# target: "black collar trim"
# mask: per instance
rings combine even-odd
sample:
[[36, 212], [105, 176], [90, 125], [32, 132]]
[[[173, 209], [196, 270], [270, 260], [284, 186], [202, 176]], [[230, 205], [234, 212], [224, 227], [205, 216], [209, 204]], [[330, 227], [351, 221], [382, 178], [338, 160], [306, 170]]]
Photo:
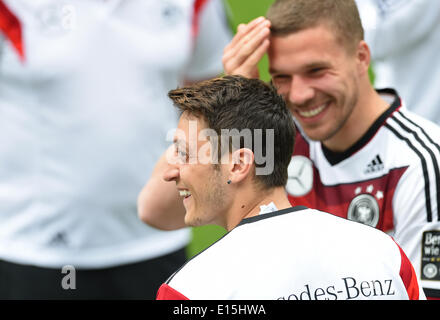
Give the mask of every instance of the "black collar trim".
[[293, 212], [304, 210], [309, 208], [303, 206], [294, 206], [296, 207], [292, 207], [272, 212], [262, 214], [248, 218], [243, 219], [237, 226], [237, 227], [245, 224], [252, 223], [277, 216], [287, 214]]
[[362, 149], [375, 136], [378, 131], [384, 124], [387, 119], [397, 110], [402, 106], [401, 100], [397, 92], [393, 89], [381, 89], [376, 91], [380, 94], [389, 94], [395, 96], [394, 100], [390, 107], [377, 119], [363, 136], [354, 144], [350, 148], [345, 151], [341, 152], [334, 152], [327, 148], [321, 143], [321, 147], [324, 154], [327, 160], [332, 166], [337, 164], [343, 161]]

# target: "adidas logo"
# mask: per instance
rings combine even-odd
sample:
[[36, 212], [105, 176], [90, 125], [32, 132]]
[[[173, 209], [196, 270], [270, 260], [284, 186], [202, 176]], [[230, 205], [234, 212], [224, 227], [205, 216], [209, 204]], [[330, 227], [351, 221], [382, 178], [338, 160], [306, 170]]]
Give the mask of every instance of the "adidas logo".
[[367, 169], [363, 172], [366, 174], [372, 173], [380, 171], [384, 169], [384, 166], [382, 161], [379, 155], [375, 155], [377, 156], [368, 164]]

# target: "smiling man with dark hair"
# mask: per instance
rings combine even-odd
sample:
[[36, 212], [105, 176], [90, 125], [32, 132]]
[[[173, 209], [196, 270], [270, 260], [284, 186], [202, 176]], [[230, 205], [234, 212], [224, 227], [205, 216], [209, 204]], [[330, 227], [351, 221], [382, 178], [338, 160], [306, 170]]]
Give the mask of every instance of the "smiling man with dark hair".
[[[249, 79], [239, 76], [227, 76], [171, 91], [169, 95], [182, 114], [166, 162], [161, 168], [164, 180], [174, 183], [182, 198], [185, 209], [184, 223], [193, 226], [217, 224], [229, 231], [224, 237], [185, 264], [159, 288], [157, 299], [330, 299], [423, 299], [413, 267], [399, 246], [387, 235], [378, 230], [319, 211], [300, 206], [291, 207], [284, 188], [295, 135], [293, 119], [275, 88], [256, 79]], [[221, 133], [232, 129], [271, 132], [273, 139], [257, 139], [251, 134], [251, 143], [229, 144], [229, 138], [223, 139]], [[262, 143], [272, 144], [274, 169], [258, 175], [254, 152]], [[311, 229], [323, 240], [308, 240]], [[219, 145], [217, 141], [231, 146], [218, 153]], [[290, 147], [282, 148], [286, 142]], [[346, 240], [356, 238], [356, 242]]]

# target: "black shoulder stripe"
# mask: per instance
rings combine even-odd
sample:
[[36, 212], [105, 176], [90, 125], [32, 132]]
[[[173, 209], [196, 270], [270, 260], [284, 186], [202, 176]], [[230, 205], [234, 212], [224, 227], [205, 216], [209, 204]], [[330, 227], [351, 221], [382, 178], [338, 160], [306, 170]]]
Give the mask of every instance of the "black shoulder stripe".
[[427, 163], [426, 160], [423, 155], [413, 144], [410, 140], [399, 133], [396, 129], [389, 125], [389, 123], [386, 123], [385, 126], [388, 129], [398, 138], [401, 140], [406, 142], [407, 144], [417, 155], [420, 158], [422, 166], [424, 180], [425, 186], [425, 197], [426, 201], [427, 219], [428, 222], [432, 222], [432, 212], [430, 192], [430, 183], [428, 173]]
[[397, 111], [399, 112], [397, 113], [414, 126], [421, 130], [421, 131], [423, 134], [432, 145], [436, 147], [436, 148], [440, 153], [440, 145], [433, 141], [432, 139], [421, 126], [416, 123], [412, 120], [407, 117], [402, 111]]
[[[436, 200], [437, 204], [437, 213], [438, 221], [440, 221], [440, 171], [439, 167], [440, 159], [434, 154], [433, 149], [425, 144], [422, 140], [419, 135], [416, 131], [412, 130], [405, 125], [404, 125], [402, 121], [398, 120], [396, 116], [391, 117], [398, 123], [400, 127], [406, 131], [406, 132], [411, 133], [420, 144], [429, 154], [431, 158], [433, 165], [435, 177], [436, 194], [437, 196]], [[440, 146], [433, 141], [423, 128], [407, 117], [400, 111], [398, 113], [403, 119], [407, 121], [415, 127], [419, 129], [421, 133], [432, 146], [436, 148], [440, 155]]]

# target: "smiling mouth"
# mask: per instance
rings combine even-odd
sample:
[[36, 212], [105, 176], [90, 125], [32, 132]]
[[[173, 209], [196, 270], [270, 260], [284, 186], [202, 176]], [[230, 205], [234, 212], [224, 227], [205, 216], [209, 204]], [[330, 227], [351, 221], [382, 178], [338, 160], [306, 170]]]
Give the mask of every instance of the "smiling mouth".
[[330, 103], [325, 103], [313, 109], [309, 110], [297, 110], [298, 113], [301, 117], [306, 118], [311, 118], [316, 116], [322, 112], [329, 104]]
[[180, 196], [185, 198], [185, 199], [191, 196], [191, 192], [187, 190], [179, 190], [179, 194]]

